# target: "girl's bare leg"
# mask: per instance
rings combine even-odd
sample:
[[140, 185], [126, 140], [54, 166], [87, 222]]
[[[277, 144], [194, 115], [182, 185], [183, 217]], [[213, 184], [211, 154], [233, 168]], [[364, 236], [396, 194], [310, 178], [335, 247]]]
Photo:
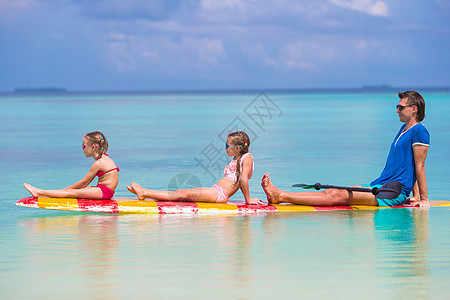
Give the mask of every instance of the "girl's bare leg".
[[150, 199], [158, 200], [163, 201], [193, 201], [212, 202], [216, 202], [218, 196], [217, 191], [212, 188], [205, 188], [181, 189], [174, 191], [164, 191], [152, 190], [141, 187], [138, 183], [133, 182], [126, 188], [131, 192], [137, 195], [139, 200]]
[[269, 172], [262, 177], [262, 186], [267, 196], [267, 200], [271, 203], [279, 203], [283, 202], [297, 204], [301, 205], [320, 206], [352, 205], [378, 205], [376, 198], [371, 193], [357, 192], [353, 192], [345, 190], [329, 189], [319, 192], [286, 192], [275, 187], [271, 182]]
[[43, 190], [30, 185], [25, 183], [24, 186], [31, 194], [34, 197], [44, 196], [48, 197], [59, 198], [75, 198], [98, 199], [102, 199], [103, 194], [100, 188], [96, 187], [88, 187], [80, 189], [71, 189], [49, 190]]

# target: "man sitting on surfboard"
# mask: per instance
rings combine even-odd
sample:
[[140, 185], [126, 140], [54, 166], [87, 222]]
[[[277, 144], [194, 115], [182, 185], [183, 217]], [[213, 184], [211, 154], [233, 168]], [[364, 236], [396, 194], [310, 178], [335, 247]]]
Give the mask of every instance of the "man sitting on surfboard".
[[425, 162], [429, 146], [429, 134], [425, 127], [420, 122], [425, 118], [425, 102], [422, 96], [416, 91], [407, 91], [398, 94], [400, 99], [396, 111], [399, 115], [400, 121], [404, 123], [392, 143], [385, 167], [380, 176], [369, 184], [362, 186], [371, 188], [380, 187], [387, 182], [396, 181], [401, 183], [402, 188], [399, 196], [392, 199], [381, 199], [370, 193], [336, 189], [330, 189], [320, 192], [289, 192], [278, 189], [272, 184], [269, 173], [265, 174], [262, 179], [262, 186], [270, 203], [277, 203], [284, 202], [302, 205], [321, 206], [352, 205], [393, 206], [402, 204], [406, 201], [411, 191], [414, 191], [411, 200], [419, 201], [418, 205], [422, 207], [429, 207], [427, 185], [425, 170]]

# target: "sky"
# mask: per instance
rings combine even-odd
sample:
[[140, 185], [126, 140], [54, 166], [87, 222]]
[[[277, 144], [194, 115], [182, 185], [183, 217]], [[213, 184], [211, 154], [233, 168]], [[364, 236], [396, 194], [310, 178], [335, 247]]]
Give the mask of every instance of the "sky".
[[0, 92], [10, 92], [17, 88], [60, 87], [72, 91], [186, 90], [347, 88], [386, 84], [398, 87], [429, 87], [450, 85], [450, 1], [444, 0], [171, 0], [0, 0]]

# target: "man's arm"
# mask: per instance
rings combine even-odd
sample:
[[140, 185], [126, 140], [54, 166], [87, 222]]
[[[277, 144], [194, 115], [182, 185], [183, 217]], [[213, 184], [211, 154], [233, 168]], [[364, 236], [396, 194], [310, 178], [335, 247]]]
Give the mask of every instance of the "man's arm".
[[416, 184], [418, 188], [418, 194], [415, 194], [413, 189], [413, 196], [420, 197], [419, 207], [429, 207], [430, 205], [428, 201], [428, 196], [427, 183], [425, 169], [425, 162], [428, 150], [428, 146], [420, 145], [414, 145], [413, 148], [416, 176], [417, 180]]

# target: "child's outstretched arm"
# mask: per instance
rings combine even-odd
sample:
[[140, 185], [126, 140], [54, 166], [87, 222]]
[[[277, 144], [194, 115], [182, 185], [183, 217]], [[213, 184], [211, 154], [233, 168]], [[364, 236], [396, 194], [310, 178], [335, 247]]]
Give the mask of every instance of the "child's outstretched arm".
[[98, 166], [97, 162], [94, 162], [91, 167], [88, 173], [79, 181], [70, 186], [65, 188], [66, 189], [78, 189], [87, 187], [93, 180], [100, 169], [99, 164]]
[[253, 168], [253, 159], [251, 156], [247, 156], [244, 160], [242, 164], [242, 170], [241, 175], [239, 180], [240, 188], [243, 194], [246, 204], [263, 204], [261, 200], [256, 198], [250, 198], [249, 191], [248, 179]]

